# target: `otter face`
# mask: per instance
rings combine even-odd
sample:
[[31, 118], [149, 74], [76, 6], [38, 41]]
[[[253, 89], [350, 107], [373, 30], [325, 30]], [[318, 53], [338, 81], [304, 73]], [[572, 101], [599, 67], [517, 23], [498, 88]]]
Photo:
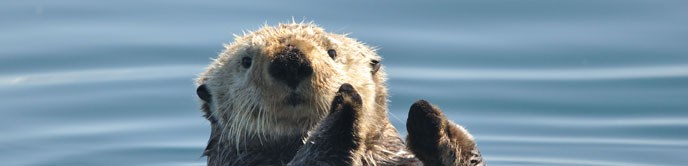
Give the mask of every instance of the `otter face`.
[[386, 113], [386, 104], [385, 73], [380, 67], [380, 57], [369, 47], [355, 40], [342, 35], [328, 33], [313, 24], [294, 24], [281, 24], [275, 27], [264, 27], [254, 32], [236, 37], [234, 42], [229, 45], [197, 80], [198, 87], [197, 92], [203, 104], [203, 109], [212, 126], [211, 144], [214, 138], [221, 143], [237, 146], [245, 146], [255, 141], [264, 142], [287, 136], [303, 136], [326, 116], [332, 100], [338, 88], [345, 83], [349, 83], [358, 90], [363, 101], [363, 109], [376, 113]]

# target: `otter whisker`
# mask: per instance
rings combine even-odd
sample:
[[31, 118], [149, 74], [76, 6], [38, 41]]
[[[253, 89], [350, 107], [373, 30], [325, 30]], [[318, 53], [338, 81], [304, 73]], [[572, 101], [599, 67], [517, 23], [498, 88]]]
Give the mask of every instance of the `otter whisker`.
[[405, 125], [405, 122], [400, 119], [399, 117], [394, 114], [394, 112], [390, 111], [387, 113], [394, 118], [392, 119], [394, 119], [400, 123]]

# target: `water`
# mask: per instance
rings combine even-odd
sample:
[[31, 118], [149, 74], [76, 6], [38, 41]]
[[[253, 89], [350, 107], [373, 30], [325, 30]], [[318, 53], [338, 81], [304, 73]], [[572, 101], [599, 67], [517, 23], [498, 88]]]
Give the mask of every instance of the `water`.
[[685, 165], [688, 161], [688, 56], [688, 4], [684, 1], [644, 1], [640, 0], [566, 1], [529, 0], [523, 1], [401, 2], [397, 1], [359, 2], [280, 1], [255, 3], [215, 1], [62, 1], [0, 1], [0, 159], [2, 165], [205, 165], [201, 153], [209, 135], [209, 125], [198, 110], [192, 79], [222, 50], [222, 43], [232, 42], [231, 34], [260, 27], [263, 23], [274, 24], [295, 18], [315, 21], [331, 32], [344, 33], [378, 47], [390, 75], [392, 121], [405, 134], [403, 125], [410, 103], [423, 97], [440, 106], [453, 120], [466, 126], [477, 139], [484, 156], [490, 165]]

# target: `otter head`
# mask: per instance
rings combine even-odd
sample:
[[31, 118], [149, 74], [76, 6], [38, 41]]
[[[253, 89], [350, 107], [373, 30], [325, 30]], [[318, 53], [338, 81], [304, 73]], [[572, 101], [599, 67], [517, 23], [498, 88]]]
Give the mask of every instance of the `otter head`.
[[226, 46], [226, 48], [197, 79], [198, 88], [197, 93], [203, 105], [203, 109], [212, 126], [210, 146], [232, 146], [238, 149], [244, 147], [280, 139], [286, 137], [303, 137], [326, 116], [332, 100], [338, 88], [345, 83], [353, 85], [361, 95], [364, 109], [373, 117], [386, 117], [386, 104], [387, 92], [384, 84], [385, 74], [380, 67], [380, 57], [369, 47], [344, 35], [328, 33], [313, 24], [294, 23], [280, 25], [273, 27], [267, 26], [253, 32], [235, 38], [234, 42]]

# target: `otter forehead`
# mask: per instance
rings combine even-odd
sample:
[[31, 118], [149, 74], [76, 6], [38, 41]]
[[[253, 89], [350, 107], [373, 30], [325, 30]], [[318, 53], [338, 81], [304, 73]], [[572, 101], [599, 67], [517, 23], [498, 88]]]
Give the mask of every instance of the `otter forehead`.
[[[303, 42], [304, 39], [313, 44], [317, 44], [313, 46], [326, 47], [330, 45], [328, 37], [335, 34], [326, 33], [323, 29], [312, 24], [281, 24], [275, 27], [267, 26], [243, 36], [244, 37], [239, 37], [236, 43], [242, 43], [242, 41], [238, 41], [239, 40], [246, 40], [245, 44], [246, 43], [250, 43], [254, 45], [261, 45], [268, 46], [279, 45], [294, 42]], [[300, 41], [294, 41], [296, 40], [302, 40]]]
[[258, 51], [264, 55], [269, 56], [273, 56], [280, 50], [288, 45], [294, 45], [304, 51], [311, 51], [317, 49], [326, 49], [336, 47], [336, 41], [330, 36], [338, 36], [336, 35], [327, 33], [321, 28], [313, 24], [281, 24], [274, 27], [270, 26], [266, 26], [260, 29], [241, 36], [235, 36], [235, 42], [226, 46], [229, 53], [230, 52], [253, 51]]

